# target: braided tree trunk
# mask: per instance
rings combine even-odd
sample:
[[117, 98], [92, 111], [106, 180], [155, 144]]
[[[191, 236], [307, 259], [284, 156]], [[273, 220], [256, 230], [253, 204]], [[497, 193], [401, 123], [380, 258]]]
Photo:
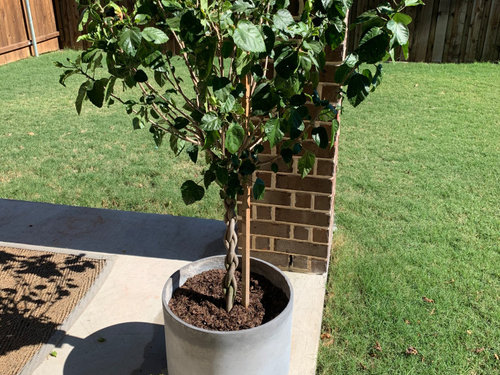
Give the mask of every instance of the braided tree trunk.
[[225, 216], [224, 220], [226, 224], [226, 229], [224, 243], [226, 250], [225, 265], [227, 272], [223, 281], [223, 290], [225, 295], [226, 309], [229, 313], [233, 307], [236, 295], [237, 287], [237, 280], [236, 282], [235, 272], [239, 264], [239, 261], [236, 252], [238, 237], [236, 229], [237, 218], [235, 213], [236, 201], [230, 198], [226, 198], [224, 201], [225, 211]]

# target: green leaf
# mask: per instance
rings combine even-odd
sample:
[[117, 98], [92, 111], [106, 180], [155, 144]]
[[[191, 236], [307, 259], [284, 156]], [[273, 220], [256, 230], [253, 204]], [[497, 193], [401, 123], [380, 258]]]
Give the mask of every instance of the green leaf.
[[157, 147], [160, 147], [162, 143], [164, 135], [165, 135], [165, 131], [162, 130], [157, 128], [153, 128], [153, 139]]
[[408, 42], [409, 36], [409, 31], [407, 27], [404, 23], [397, 22], [394, 20], [390, 20], [387, 24], [387, 28], [392, 31], [394, 35], [394, 38], [400, 46], [404, 45]]
[[293, 17], [288, 10], [284, 9], [280, 9], [277, 13], [273, 15], [273, 19], [274, 25], [277, 29], [282, 30], [286, 30], [288, 26], [294, 23], [295, 22], [293, 18]]
[[233, 108], [236, 102], [236, 99], [230, 94], [229, 94], [222, 103], [221, 108], [221, 112], [224, 113], [229, 113]]
[[179, 130], [184, 128], [189, 124], [189, 120], [183, 117], [178, 117], [176, 118], [175, 118], [173, 126], [177, 129]]
[[325, 11], [326, 10], [327, 10], [332, 6], [333, 0], [321, 0], [321, 3]]
[[292, 162], [293, 158], [293, 152], [291, 149], [287, 148], [284, 148], [280, 150], [280, 154], [285, 163], [289, 164]]
[[136, 82], [146, 82], [148, 79], [148, 77], [146, 73], [142, 70], [137, 70], [133, 77]]
[[266, 46], [266, 52], [269, 53], [271, 52], [275, 44], [275, 40], [276, 38], [274, 32], [271, 27], [267, 26], [269, 25], [264, 25], [262, 29], [263, 30], [265, 46]]
[[312, 130], [312, 137], [316, 144], [321, 148], [326, 148], [328, 145], [328, 135], [326, 129], [323, 127], [317, 127]]
[[405, 43], [407, 44], [402, 45], [402, 51], [405, 59], [408, 59], [409, 55], [409, 43]]
[[192, 162], [196, 164], [198, 156], [198, 146], [194, 145], [195, 144], [190, 144], [186, 150], [186, 151]]
[[232, 39], [230, 39], [224, 41], [221, 48], [221, 53], [223, 57], [224, 58], [228, 58], [232, 55], [234, 47], [234, 43], [233, 43]]
[[243, 175], [251, 175], [256, 169], [256, 167], [254, 163], [249, 159], [244, 159], [239, 169], [239, 173]]
[[379, 17], [378, 16], [376, 10], [372, 9], [372, 10], [367, 11], [358, 16], [351, 24], [352, 25], [362, 24], [366, 22], [367, 22]]
[[196, 66], [198, 69], [199, 76], [201, 80], [205, 80], [212, 72], [214, 58], [216, 53], [217, 47], [217, 38], [213, 37], [206, 37], [201, 39], [196, 43], [196, 47], [194, 49], [194, 54], [196, 58]]
[[158, 71], [155, 71], [154, 74], [154, 78], [156, 83], [161, 87], [163, 87], [166, 82], [166, 81], [163, 76], [163, 73]]
[[409, 7], [411, 6], [424, 5], [424, 2], [421, 0], [404, 0], [404, 2], [405, 6]]
[[139, 28], [134, 27], [130, 29], [125, 29], [121, 32], [119, 36], [118, 43], [119, 47], [122, 48], [125, 53], [131, 56], [135, 56], [136, 54], [142, 39], [142, 35]]
[[357, 73], [350, 78], [346, 94], [348, 99], [351, 104], [355, 107], [361, 103], [367, 96], [369, 92], [370, 83], [371, 83], [369, 79], [365, 76], [361, 74]]
[[102, 107], [105, 95], [105, 90], [108, 80], [109, 79], [104, 78], [99, 80], [94, 81], [92, 88], [92, 89], [87, 91], [87, 96], [90, 101], [97, 107], [100, 108]]
[[200, 18], [197, 17], [191, 9], [182, 15], [179, 23], [181, 39], [189, 46], [195, 45], [200, 38], [203, 32], [203, 26], [201, 23]]
[[271, 111], [279, 102], [279, 97], [274, 91], [269, 83], [262, 83], [257, 86], [254, 92], [251, 100], [252, 102], [252, 110], [254, 115], [262, 115], [267, 113]]
[[136, 130], [143, 129], [145, 125], [144, 124], [143, 120], [137, 117], [134, 117], [133, 120], [133, 129]]
[[357, 50], [358, 55], [360, 61], [365, 62], [371, 64], [377, 63], [381, 61], [385, 55], [390, 41], [389, 35], [384, 31], [378, 27], [374, 27], [367, 32], [363, 37]]
[[161, 44], [166, 43], [169, 39], [169, 38], [166, 33], [161, 30], [154, 27], [147, 27], [142, 30], [142, 37], [146, 40], [155, 44]]
[[201, 120], [201, 128], [206, 131], [217, 131], [221, 129], [222, 123], [221, 119], [217, 116], [217, 114], [213, 112], [209, 112], [204, 115]]
[[188, 205], [192, 204], [202, 199], [204, 195], [204, 187], [200, 186], [193, 181], [189, 180], [183, 183], [181, 187], [181, 192], [184, 203]]
[[83, 31], [84, 27], [86, 24], [88, 20], [89, 16], [89, 10], [88, 8], [84, 10], [80, 17], [80, 19], [78, 25], [78, 31]]
[[216, 179], [216, 176], [214, 172], [211, 170], [206, 170], [204, 173], [204, 185], [207, 190], [209, 186], [213, 181], [217, 180]]
[[216, 170], [215, 171], [216, 179], [220, 185], [226, 185], [228, 181], [229, 177], [229, 173], [227, 169], [221, 166], [217, 166]]
[[83, 101], [85, 98], [87, 94], [87, 87], [88, 83], [87, 81], [82, 83], [78, 91], [78, 94], [76, 99], [75, 102], [76, 112], [77, 110], [78, 115], [80, 115]]
[[50, 356], [55, 357], [57, 357], [57, 353], [54, 349], [54, 351], [50, 352]]
[[264, 129], [271, 148], [275, 146], [276, 144], [282, 140], [284, 134], [283, 133], [280, 128], [280, 119], [276, 118], [273, 118], [268, 120], [265, 124]]
[[169, 142], [170, 147], [173, 152], [174, 152], [175, 156], [178, 156], [183, 151], [186, 142], [178, 137], [176, 134], [171, 134]]
[[340, 126], [340, 124], [338, 120], [338, 118], [337, 118], [333, 120], [332, 121], [331, 133], [330, 148], [333, 148], [335, 144], [336, 136]]
[[263, 180], [259, 178], [257, 178], [253, 186], [252, 192], [253, 190], [253, 196], [255, 200], [259, 200], [263, 198], [264, 197], [265, 189], [265, 184]]
[[113, 94], [115, 82], [116, 82], [116, 77], [112, 76], [109, 80], [108, 84], [107, 85], [105, 96], [105, 99], [103, 100], [107, 101], [110, 97], [112, 93]]
[[245, 132], [243, 128], [240, 124], [233, 122], [229, 127], [226, 132], [225, 146], [228, 151], [232, 154], [236, 154], [241, 146], [244, 140], [245, 136]]
[[391, 18], [396, 22], [401, 23], [407, 26], [408, 25], [412, 22], [412, 20], [411, 16], [408, 15], [403, 13], [397, 13]]
[[342, 84], [346, 83], [348, 79], [353, 71], [353, 69], [357, 66], [359, 61], [357, 55], [353, 53], [350, 53], [344, 61], [342, 65], [336, 70], [334, 79], [336, 83]]
[[66, 87], [65, 82], [66, 79], [72, 75], [78, 72], [77, 70], [66, 70], [65, 72], [60, 75], [59, 82], [62, 85]]
[[262, 35], [258, 28], [252, 23], [246, 20], [242, 20], [238, 22], [238, 26], [234, 32], [233, 37], [234, 43], [240, 48], [245, 51], [252, 52], [266, 52], [266, 46]]
[[282, 77], [286, 79], [290, 78], [295, 72], [299, 66], [299, 62], [298, 53], [295, 49], [291, 48], [284, 48], [276, 59], [275, 62], [275, 69], [277, 74]]
[[247, 11], [255, 8], [256, 7], [252, 4], [248, 2], [241, 0], [236, 0], [232, 6], [230, 10], [236, 13], [243, 13]]
[[301, 175], [302, 179], [303, 178], [309, 174], [312, 170], [314, 166], [315, 162], [315, 155], [311, 152], [307, 150], [306, 150], [303, 156], [299, 159], [298, 166], [298, 170]]

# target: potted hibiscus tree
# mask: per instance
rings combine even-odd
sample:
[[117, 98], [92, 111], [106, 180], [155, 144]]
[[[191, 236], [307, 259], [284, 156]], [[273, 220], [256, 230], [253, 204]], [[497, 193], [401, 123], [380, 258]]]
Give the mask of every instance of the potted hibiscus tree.
[[[275, 160], [266, 161], [275, 173], [282, 162], [289, 164], [298, 157], [298, 171], [303, 178], [311, 171], [315, 163], [315, 150], [302, 143], [311, 137], [319, 148], [332, 147], [337, 128], [337, 107], [319, 97], [315, 89], [325, 64], [326, 48], [336, 49], [345, 39], [346, 19], [352, 0], [303, 0], [294, 16], [289, 12], [290, 0], [137, 0], [131, 9], [111, 0], [79, 0], [83, 8], [80, 25], [81, 39], [89, 46], [73, 61], [55, 63], [64, 70], [59, 81], [63, 84], [69, 76], [77, 75], [83, 79], [76, 98], [76, 109], [79, 114], [85, 100], [100, 108], [106, 105], [121, 104], [131, 116], [134, 129], [148, 128], [157, 146], [167, 143], [177, 155], [185, 151], [195, 164], [204, 153], [205, 167], [202, 181], [187, 180], [179, 187], [186, 205], [201, 200], [210, 184], [217, 184], [225, 211], [226, 234], [223, 241], [227, 254], [223, 258], [211, 259], [202, 266], [191, 266], [170, 278], [163, 295], [165, 316], [168, 365], [170, 374], [287, 374], [290, 345], [292, 290], [285, 276], [270, 274], [280, 271], [264, 262], [252, 260], [252, 270], [268, 279], [285, 299], [275, 318], [257, 327], [240, 326], [234, 331], [213, 331], [182, 320], [170, 308], [172, 296], [187, 280], [212, 267], [225, 270], [220, 282], [224, 303], [223, 313], [228, 318], [237, 309], [247, 310], [249, 302], [249, 261], [244, 256], [241, 267], [237, 253], [237, 201], [250, 202], [250, 195], [259, 200], [265, 193], [265, 183], [253, 174], [264, 165], [258, 158], [266, 145], [277, 150]], [[400, 50], [407, 56], [410, 17], [402, 12], [405, 7], [421, 4], [421, 0], [402, 0], [386, 3], [362, 15], [355, 21], [363, 30], [358, 46], [336, 71], [335, 79], [342, 87], [342, 94], [356, 107], [381, 81], [382, 71], [380, 62], [388, 59]], [[237, 299], [239, 270], [242, 267], [242, 297]], [[318, 120], [331, 122], [331, 130], [321, 126]]]

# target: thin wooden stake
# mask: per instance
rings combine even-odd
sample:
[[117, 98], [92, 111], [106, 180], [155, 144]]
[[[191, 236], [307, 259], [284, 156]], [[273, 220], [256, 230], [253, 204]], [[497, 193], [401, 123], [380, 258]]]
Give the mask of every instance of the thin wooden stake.
[[[248, 185], [244, 187], [244, 193], [243, 202], [245, 213], [245, 243], [242, 247], [242, 301], [245, 308], [248, 308], [250, 298], [249, 294], [250, 284], [250, 223], [251, 219], [250, 204], [251, 187]], [[249, 134], [250, 108], [250, 104], [251, 86], [250, 77], [247, 73], [245, 77], [245, 115], [246, 119], [245, 123], [247, 134]]]

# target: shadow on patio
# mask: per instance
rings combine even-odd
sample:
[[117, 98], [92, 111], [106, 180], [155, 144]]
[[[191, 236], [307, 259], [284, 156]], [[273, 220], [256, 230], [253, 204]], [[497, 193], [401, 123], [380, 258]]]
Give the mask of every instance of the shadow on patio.
[[225, 253], [222, 241], [225, 226], [221, 221], [184, 217], [90, 208], [0, 199], [0, 241], [5, 242], [59, 248], [64, 248], [104, 253], [121, 254], [179, 260], [193, 261], [204, 257]]

